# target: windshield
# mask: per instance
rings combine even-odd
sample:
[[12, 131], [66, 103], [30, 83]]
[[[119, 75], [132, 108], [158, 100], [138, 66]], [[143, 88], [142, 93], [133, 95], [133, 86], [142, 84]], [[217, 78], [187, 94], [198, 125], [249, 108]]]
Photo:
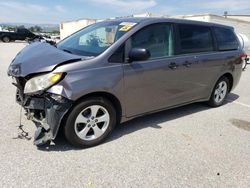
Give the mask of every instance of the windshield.
[[60, 49], [65, 51], [69, 53], [85, 56], [97, 56], [102, 53], [108, 48], [122, 36], [134, 26], [136, 25], [136, 23], [128, 22], [108, 21], [110, 22], [102, 22], [91, 25], [79, 31], [67, 38], [60, 42], [57, 46]]

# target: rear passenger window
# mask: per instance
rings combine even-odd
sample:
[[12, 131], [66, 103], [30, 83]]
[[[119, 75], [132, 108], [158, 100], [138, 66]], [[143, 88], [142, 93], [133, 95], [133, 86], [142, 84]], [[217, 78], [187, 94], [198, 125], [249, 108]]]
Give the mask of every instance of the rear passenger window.
[[179, 25], [180, 46], [180, 50], [181, 54], [196, 53], [200, 52], [204, 52], [213, 51], [213, 43], [211, 31], [210, 27], [203, 26], [185, 25]]
[[239, 44], [238, 43], [237, 39], [233, 31], [233, 30], [225, 28], [221, 28], [218, 27], [214, 28], [215, 33], [217, 42], [218, 44], [218, 49], [221, 51], [234, 50], [238, 49]]
[[173, 49], [173, 34], [172, 25], [168, 24], [155, 24], [146, 27], [134, 34], [131, 39], [131, 47], [134, 48], [144, 48], [149, 50], [151, 55], [150, 59], [162, 58], [167, 57], [173, 55], [174, 50]]

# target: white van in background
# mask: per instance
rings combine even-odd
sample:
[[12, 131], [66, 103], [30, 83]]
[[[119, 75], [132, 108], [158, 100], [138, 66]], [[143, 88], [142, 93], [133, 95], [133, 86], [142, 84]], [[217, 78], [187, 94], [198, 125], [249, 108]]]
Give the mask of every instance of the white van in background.
[[250, 50], [250, 49], [249, 46], [250, 48], [250, 43], [248, 37], [244, 34], [238, 33], [237, 36], [240, 42], [242, 48], [246, 51]]
[[249, 50], [250, 52], [250, 43], [249, 39], [246, 35], [239, 33], [238, 32], [237, 36], [240, 42], [241, 48], [245, 51], [247, 55], [245, 59], [243, 62], [242, 69], [243, 67], [243, 71], [246, 67], [246, 65], [250, 63], [249, 60], [248, 56], [247, 58], [248, 54]]

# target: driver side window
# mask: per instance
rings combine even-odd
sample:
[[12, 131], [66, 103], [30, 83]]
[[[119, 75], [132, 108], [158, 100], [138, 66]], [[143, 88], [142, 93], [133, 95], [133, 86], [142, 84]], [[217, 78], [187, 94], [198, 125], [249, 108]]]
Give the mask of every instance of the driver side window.
[[131, 48], [144, 48], [150, 51], [151, 56], [150, 59], [154, 59], [167, 57], [172, 56], [174, 51], [173, 48], [173, 29], [171, 24], [163, 23], [161, 24], [154, 24], [146, 27], [142, 29], [135, 34], [131, 37]]

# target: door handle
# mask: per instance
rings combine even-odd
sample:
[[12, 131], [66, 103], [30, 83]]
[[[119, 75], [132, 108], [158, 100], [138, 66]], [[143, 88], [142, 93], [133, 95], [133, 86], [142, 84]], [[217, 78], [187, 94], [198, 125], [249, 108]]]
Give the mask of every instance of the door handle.
[[175, 63], [173, 62], [171, 63], [170, 63], [168, 67], [171, 69], [173, 69], [173, 70], [177, 68], [179, 66]]
[[188, 61], [186, 61], [182, 64], [186, 67], [190, 67], [192, 63]]

